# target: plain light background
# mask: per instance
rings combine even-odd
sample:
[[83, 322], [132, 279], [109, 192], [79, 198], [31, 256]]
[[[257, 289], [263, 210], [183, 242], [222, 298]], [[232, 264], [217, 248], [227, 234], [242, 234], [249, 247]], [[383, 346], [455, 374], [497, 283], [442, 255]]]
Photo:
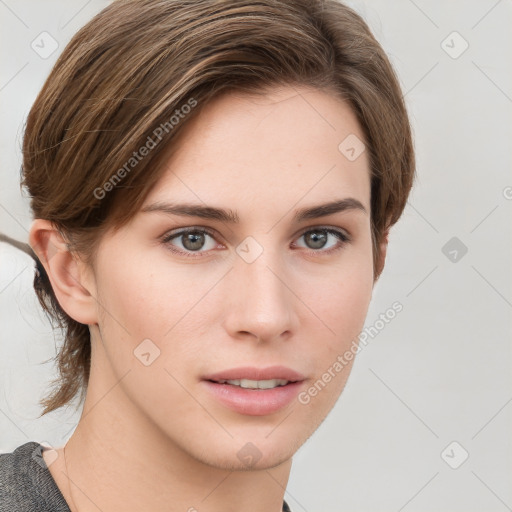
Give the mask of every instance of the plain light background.
[[[418, 178], [403, 217], [391, 231], [387, 265], [375, 290], [365, 326], [380, 326], [375, 322], [398, 300], [404, 307], [360, 352], [344, 392], [326, 421], [296, 455], [285, 497], [294, 512], [387, 511], [512, 511], [512, 415], [511, 328], [512, 108], [512, 2], [508, 0], [435, 1], [419, 0], [364, 0], [346, 2], [363, 16], [388, 54], [400, 78], [414, 130]], [[104, 0], [56, 1], [0, 0], [0, 97], [2, 118], [0, 140], [0, 231], [25, 242], [32, 219], [27, 200], [19, 191], [20, 148], [25, 118], [53, 63], [73, 34], [108, 3]], [[29, 440], [63, 445], [80, 417], [71, 407], [37, 419], [41, 409], [38, 403], [56, 372], [52, 363], [42, 363], [53, 356], [61, 338], [54, 336], [32, 289], [34, 266], [28, 255], [0, 243], [0, 452], [10, 451]], [[56, 51], [45, 59], [33, 50], [30, 44], [46, 31], [59, 43]]]

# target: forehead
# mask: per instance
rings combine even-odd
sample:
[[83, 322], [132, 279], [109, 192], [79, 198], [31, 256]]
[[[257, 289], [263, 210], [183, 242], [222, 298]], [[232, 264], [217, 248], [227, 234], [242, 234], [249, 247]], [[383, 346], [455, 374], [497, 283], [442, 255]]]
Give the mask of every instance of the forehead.
[[[279, 204], [290, 207], [299, 202], [304, 205], [349, 196], [358, 198], [369, 211], [370, 183], [367, 152], [364, 145], [364, 136], [355, 115], [347, 103], [329, 93], [309, 88], [292, 86], [269, 89], [265, 96], [229, 92], [205, 105], [199, 115], [188, 124], [180, 135], [179, 147], [166, 163], [166, 171], [147, 199], [146, 203], [156, 200], [168, 200], [177, 195], [180, 199], [212, 205], [229, 203], [256, 208], [270, 208]], [[346, 153], [347, 145], [355, 147], [357, 158], [353, 159], [353, 152]]]

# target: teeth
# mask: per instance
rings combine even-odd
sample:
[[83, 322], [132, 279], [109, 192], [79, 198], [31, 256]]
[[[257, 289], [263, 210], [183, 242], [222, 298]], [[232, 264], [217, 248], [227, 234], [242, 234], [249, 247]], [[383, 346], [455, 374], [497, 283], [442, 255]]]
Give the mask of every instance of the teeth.
[[245, 379], [241, 379], [237, 380], [232, 380], [218, 381], [221, 383], [226, 383], [244, 388], [251, 389], [270, 389], [288, 384], [289, 381], [282, 379], [258, 380], [260, 381]]

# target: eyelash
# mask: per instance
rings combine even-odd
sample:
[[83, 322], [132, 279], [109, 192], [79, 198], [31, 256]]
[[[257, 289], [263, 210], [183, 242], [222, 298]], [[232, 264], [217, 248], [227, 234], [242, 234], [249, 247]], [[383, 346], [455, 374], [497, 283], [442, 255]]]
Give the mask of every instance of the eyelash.
[[[195, 227], [178, 230], [179, 231], [166, 234], [162, 239], [162, 243], [168, 247], [170, 251], [191, 258], [200, 258], [206, 256], [209, 251], [185, 251], [176, 248], [170, 244], [170, 241], [181, 236], [191, 233], [199, 233], [208, 235], [214, 239], [215, 239], [215, 235], [211, 230], [201, 227]], [[345, 245], [351, 241], [351, 237], [344, 232], [333, 228], [320, 226], [320, 227], [309, 228], [301, 233], [298, 238], [302, 237], [308, 233], [318, 231], [327, 232], [325, 233], [331, 234], [338, 238], [339, 242], [336, 246], [326, 250], [319, 249], [317, 250], [304, 248], [309, 253], [315, 255], [324, 255], [336, 252], [342, 249]]]

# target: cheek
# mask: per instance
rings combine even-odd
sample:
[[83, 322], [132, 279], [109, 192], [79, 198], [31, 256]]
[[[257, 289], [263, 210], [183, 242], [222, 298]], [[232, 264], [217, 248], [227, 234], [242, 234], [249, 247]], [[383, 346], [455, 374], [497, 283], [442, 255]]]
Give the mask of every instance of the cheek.
[[[105, 256], [98, 267], [98, 295], [101, 305], [100, 328], [103, 342], [101, 346], [112, 372], [119, 379], [129, 370], [129, 376], [121, 385], [132, 401], [136, 402], [141, 410], [153, 411], [160, 410], [170, 412], [170, 402], [174, 403], [174, 410], [179, 410], [182, 415], [190, 414], [193, 406], [186, 394], [171, 376], [176, 375], [181, 382], [180, 370], [191, 366], [198, 356], [198, 347], [189, 341], [195, 334], [194, 320], [198, 320], [193, 307], [198, 302], [200, 290], [190, 284], [190, 275], [163, 264], [156, 257], [150, 265], [142, 262], [135, 253], [131, 253], [130, 260], [117, 258], [112, 253], [109, 259]], [[110, 261], [117, 261], [111, 266]]]
[[303, 340], [303, 352], [310, 363], [313, 377], [307, 387], [298, 397], [299, 403], [309, 415], [309, 421], [314, 422], [324, 418], [334, 405], [342, 392], [349, 376], [358, 350], [358, 337], [363, 328], [372, 294], [373, 276], [371, 263], [361, 259], [357, 265], [346, 266], [345, 270], [341, 269], [328, 280], [324, 280], [324, 287], [306, 295], [317, 317], [314, 321], [318, 327], [315, 331], [311, 325], [308, 332], [312, 333], [311, 337], [306, 336]]
[[351, 371], [358, 345], [358, 337], [363, 328], [371, 298], [373, 286], [373, 272], [371, 252], [363, 251], [348, 260], [348, 258], [335, 270], [330, 271], [329, 276], [317, 281], [317, 287], [308, 286], [307, 301], [316, 316], [313, 321], [318, 328], [314, 330], [311, 323], [309, 330], [313, 339], [304, 339], [303, 349], [308, 356], [315, 377], [311, 385], [314, 387], [305, 393], [303, 404], [313, 403], [315, 410], [325, 415], [342, 391]]
[[335, 362], [337, 358], [350, 348], [354, 343], [358, 344], [358, 336], [363, 328], [368, 309], [372, 292], [359, 281], [353, 284], [348, 278], [343, 284], [336, 286], [333, 282], [329, 289], [316, 298], [312, 296], [310, 300], [315, 304], [323, 304], [315, 312], [321, 322], [313, 352], [310, 358], [317, 363], [315, 365], [316, 373], [322, 373]]
[[[165, 257], [152, 256], [150, 265], [148, 255], [131, 252], [129, 259], [120, 257], [120, 254], [112, 252], [104, 255], [98, 266], [98, 295], [100, 304], [101, 322], [100, 327], [113, 365], [119, 368], [134, 365], [134, 352], [143, 341], [148, 339], [152, 341], [160, 351], [158, 363], [163, 364], [174, 361], [179, 352], [180, 357], [189, 357], [196, 348], [189, 341], [190, 336], [194, 336], [207, 320], [200, 313], [203, 305], [201, 301], [219, 278], [219, 275], [210, 273], [202, 278], [194, 275], [192, 267], [188, 269], [171, 265]], [[173, 358], [169, 352], [169, 347], [172, 343]]]
[[321, 325], [329, 345], [337, 347], [350, 337], [355, 335], [362, 329], [372, 295], [373, 285], [373, 270], [371, 253], [355, 253], [349, 258], [340, 260], [340, 264], [330, 268], [324, 273], [308, 280], [304, 284], [302, 295], [306, 297], [305, 304], [310, 304]]
[[[159, 324], [164, 306], [170, 300], [164, 293], [165, 286], [159, 274], [159, 268], [149, 264], [134, 252], [127, 254], [120, 251], [111, 250], [103, 252], [97, 263], [98, 300], [100, 304], [100, 329], [103, 335], [103, 340], [114, 364], [119, 365], [132, 365], [133, 351], [145, 338], [158, 340], [165, 326]], [[169, 324], [172, 319], [164, 315], [169, 330]]]

